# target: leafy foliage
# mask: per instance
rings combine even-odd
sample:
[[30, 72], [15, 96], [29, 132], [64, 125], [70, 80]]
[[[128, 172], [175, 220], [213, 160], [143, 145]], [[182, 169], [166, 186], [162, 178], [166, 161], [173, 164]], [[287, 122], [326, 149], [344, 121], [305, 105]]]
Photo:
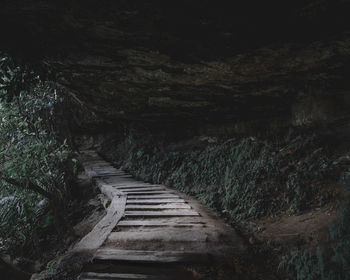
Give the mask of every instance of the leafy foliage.
[[0, 204], [0, 251], [7, 251], [11, 250], [11, 252], [21, 254], [22, 249], [26, 243], [31, 241], [32, 234], [36, 226], [36, 222], [35, 209], [41, 198], [35, 193], [30, 193], [23, 191], [14, 189], [4, 184], [1, 184], [1, 196], [2, 198]]
[[33, 87], [37, 82], [39, 78], [42, 80], [51, 80], [52, 74], [50, 70], [40, 64], [28, 64], [9, 56], [5, 53], [0, 52], [0, 99], [10, 102], [21, 93], [30, 92]]
[[56, 131], [54, 130], [55, 118], [55, 107], [60, 101], [55, 92], [51, 87], [49, 83], [44, 83], [37, 81], [29, 94], [21, 94], [11, 102], [2, 102], [0, 106], [0, 114], [1, 118], [0, 127], [0, 158], [1, 170], [0, 177], [8, 182], [13, 179], [18, 183], [16, 187], [26, 187], [32, 190], [36, 191], [50, 199], [62, 198], [67, 192], [67, 186], [65, 180], [65, 166], [70, 158], [71, 154], [68, 146], [67, 141], [59, 142]]
[[70, 194], [69, 185], [73, 175], [76, 161], [68, 144], [58, 126], [57, 116], [63, 108], [64, 99], [53, 83], [42, 81], [39, 76], [25, 66], [18, 66], [9, 57], [2, 57], [0, 61], [0, 190], [0, 216], [1, 220], [0, 239], [2, 243], [2, 250], [23, 245], [37, 226], [45, 228], [51, 225], [53, 221], [52, 213], [45, 216], [44, 221], [38, 221], [35, 213], [39, 203], [43, 198], [47, 199], [54, 212], [55, 219], [64, 212], [63, 208], [67, 198]]

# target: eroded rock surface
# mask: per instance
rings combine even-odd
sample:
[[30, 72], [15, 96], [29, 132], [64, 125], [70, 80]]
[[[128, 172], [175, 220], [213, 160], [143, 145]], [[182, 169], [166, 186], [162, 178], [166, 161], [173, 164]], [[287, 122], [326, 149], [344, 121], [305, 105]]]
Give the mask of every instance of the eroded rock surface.
[[[337, 123], [344, 129], [343, 119], [347, 116], [349, 83], [346, 74], [349, 69], [350, 39], [347, 27], [348, 18], [345, 11], [349, 8], [349, 1], [289, 1], [282, 3], [273, 0], [268, 3], [239, 1], [234, 4], [207, 1], [176, 2], [150, 1], [83, 1], [18, 1], [5, 1], [1, 10], [2, 27], [5, 40], [0, 44], [13, 53], [46, 63], [60, 75], [59, 83], [67, 88], [78, 107], [84, 106], [81, 115], [75, 109], [76, 121], [80, 127], [97, 129], [120, 120], [165, 123], [178, 123], [188, 119], [193, 123], [230, 123], [274, 127], [292, 124], [297, 125], [325, 122]], [[237, 127], [237, 131], [247, 130]]]

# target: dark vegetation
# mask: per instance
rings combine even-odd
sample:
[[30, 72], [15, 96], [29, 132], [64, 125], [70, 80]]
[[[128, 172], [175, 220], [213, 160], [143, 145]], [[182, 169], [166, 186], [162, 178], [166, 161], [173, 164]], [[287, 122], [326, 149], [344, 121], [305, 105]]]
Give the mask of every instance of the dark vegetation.
[[[296, 250], [283, 257], [280, 265], [280, 269], [289, 272], [287, 273], [293, 277], [290, 279], [298, 279], [302, 280], [315, 279], [350, 279], [350, 205], [348, 200], [339, 205], [339, 214], [337, 218], [329, 228], [329, 239], [331, 246], [327, 248], [317, 247], [317, 249], [313, 251], [300, 251]], [[348, 197], [350, 188], [350, 177], [349, 168], [347, 168], [341, 175], [338, 182], [342, 196], [344, 197]]]
[[209, 136], [194, 137], [174, 143], [168, 140], [167, 133], [153, 134], [134, 129], [126, 133], [125, 138], [115, 135], [108, 137], [102, 145], [101, 153], [118, 166], [130, 172], [140, 179], [156, 183], [164, 183], [196, 197], [208, 206], [215, 210], [229, 222], [244, 233], [248, 231], [249, 221], [257, 221], [262, 218], [286, 215], [298, 215], [316, 209], [326, 212], [335, 212], [339, 207], [343, 209], [338, 219], [330, 228], [330, 237], [329, 244], [321, 247], [307, 246], [287, 246], [273, 245], [273, 240], [268, 241], [267, 246], [262, 244], [252, 247], [252, 255], [247, 261], [262, 266], [271, 266], [270, 276], [276, 272], [279, 261], [279, 273], [290, 279], [349, 279], [349, 216], [345, 193], [348, 193], [350, 159], [343, 155], [344, 150], [330, 141], [328, 136], [308, 127], [307, 129], [291, 128], [279, 135], [268, 136], [246, 137], [237, 135], [233, 138]]
[[292, 215], [317, 207], [324, 207], [334, 200], [337, 194], [335, 185], [345, 164], [349, 164], [349, 159], [337, 155], [332, 148], [325, 143], [326, 139], [308, 131], [290, 129], [286, 134], [273, 140], [256, 137], [245, 137], [239, 136], [232, 138], [209, 136], [196, 137], [186, 141], [174, 143], [165, 142], [160, 135], [153, 136], [145, 132], [141, 133], [133, 130], [123, 139], [119, 143], [113, 136], [102, 145], [102, 154], [122, 168], [130, 172], [140, 179], [157, 183], [165, 183], [182, 191], [195, 196], [210, 207], [228, 216], [232, 222], [250, 219], [256, 219], [267, 216], [276, 215], [282, 212]]
[[3, 53], [0, 58], [0, 183], [0, 256], [6, 256], [7, 263], [27, 271], [32, 272], [42, 268], [46, 262], [64, 250], [73, 239], [71, 224], [77, 220], [77, 203], [73, 203], [76, 193], [74, 192], [77, 163], [76, 155], [72, 148], [72, 141], [67, 121], [67, 96], [56, 85], [34, 71], [34, 67], [21, 64], [15, 61]]
[[350, 260], [349, 262], [350, 252], [350, 206], [348, 204], [342, 208], [338, 218], [330, 228], [330, 238], [331, 248], [323, 248], [319, 247], [315, 250], [310, 252], [309, 250], [295, 250], [283, 257], [279, 265], [279, 270], [286, 272], [290, 279], [307, 280], [318, 279], [327, 280], [350, 279]]

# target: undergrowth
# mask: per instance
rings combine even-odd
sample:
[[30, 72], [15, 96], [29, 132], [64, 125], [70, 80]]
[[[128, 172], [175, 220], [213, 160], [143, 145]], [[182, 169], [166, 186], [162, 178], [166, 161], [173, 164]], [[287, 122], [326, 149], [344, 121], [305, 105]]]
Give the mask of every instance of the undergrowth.
[[28, 65], [16, 61], [7, 55], [0, 53], [0, 259], [2, 254], [7, 254], [14, 258], [37, 259], [41, 258], [44, 252], [58, 244], [56, 240], [61, 240], [70, 230], [68, 215], [68, 208], [72, 201], [77, 162], [71, 143], [71, 136], [69, 132], [69, 123], [66, 117], [68, 105], [67, 95], [57, 84], [41, 76]]
[[36, 223], [35, 210], [39, 202], [42, 198], [38, 195], [34, 193], [29, 193], [18, 190], [14, 191], [9, 187], [5, 185], [1, 185], [0, 212], [0, 252], [6, 252], [10, 249], [18, 253], [33, 236], [32, 235]]
[[[317, 279], [326, 280], [350, 280], [350, 204], [347, 202], [346, 204], [341, 206], [338, 217], [330, 227], [329, 232], [329, 236], [331, 248], [321, 249], [319, 246], [316, 253], [304, 250], [296, 250], [282, 258], [280, 265], [280, 270], [287, 274], [291, 279], [304, 280], [313, 280]], [[341, 177], [340, 184], [345, 195], [349, 193], [350, 189], [350, 172], [344, 172]]]
[[[208, 206], [225, 215], [233, 223], [280, 215], [292, 215], [324, 206], [333, 207], [338, 195], [339, 185], [343, 186], [343, 193], [350, 194], [350, 175], [343, 175], [340, 184], [338, 180], [342, 172], [349, 164], [349, 158], [335, 154], [320, 136], [311, 132], [292, 130], [284, 136], [273, 139], [259, 139], [254, 137], [217, 139], [209, 137], [200, 137], [187, 141], [172, 143], [159, 136], [131, 130], [122, 140], [112, 136], [102, 144], [101, 154], [138, 178], [152, 183], [164, 183], [196, 197]], [[332, 249], [317, 248], [316, 252], [296, 250], [283, 257], [279, 267], [282, 274], [289, 279], [307, 280], [320, 279], [329, 279], [334, 280], [349, 279], [350, 241], [350, 206], [343, 207], [342, 214], [330, 230]]]
[[206, 142], [187, 149], [173, 148], [173, 145], [146, 134], [132, 131], [121, 141], [110, 140], [103, 143], [101, 153], [124, 169], [143, 180], [158, 183], [164, 183], [196, 197], [210, 207], [218, 211], [227, 213], [232, 221], [237, 221], [250, 218], [254, 219], [286, 211], [290, 214], [294, 214], [313, 206], [318, 207], [328, 203], [332, 197], [332, 193], [327, 190], [334, 180], [335, 167], [327, 156], [327, 151], [321, 145], [317, 136], [312, 134], [304, 135], [289, 135], [282, 142], [274, 143], [252, 137], [240, 139], [230, 139], [218, 140], [213, 143]]

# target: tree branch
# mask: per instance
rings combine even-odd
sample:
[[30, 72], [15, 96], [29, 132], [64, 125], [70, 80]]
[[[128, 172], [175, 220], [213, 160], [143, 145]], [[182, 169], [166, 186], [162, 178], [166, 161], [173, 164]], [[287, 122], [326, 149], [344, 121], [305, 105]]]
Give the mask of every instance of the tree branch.
[[54, 196], [49, 192], [43, 189], [37, 185], [30, 182], [27, 184], [23, 184], [12, 178], [8, 178], [4, 177], [3, 176], [0, 171], [0, 180], [2, 180], [6, 182], [7, 183], [22, 189], [24, 190], [29, 189], [49, 199], [49, 200], [53, 200], [54, 198]]

